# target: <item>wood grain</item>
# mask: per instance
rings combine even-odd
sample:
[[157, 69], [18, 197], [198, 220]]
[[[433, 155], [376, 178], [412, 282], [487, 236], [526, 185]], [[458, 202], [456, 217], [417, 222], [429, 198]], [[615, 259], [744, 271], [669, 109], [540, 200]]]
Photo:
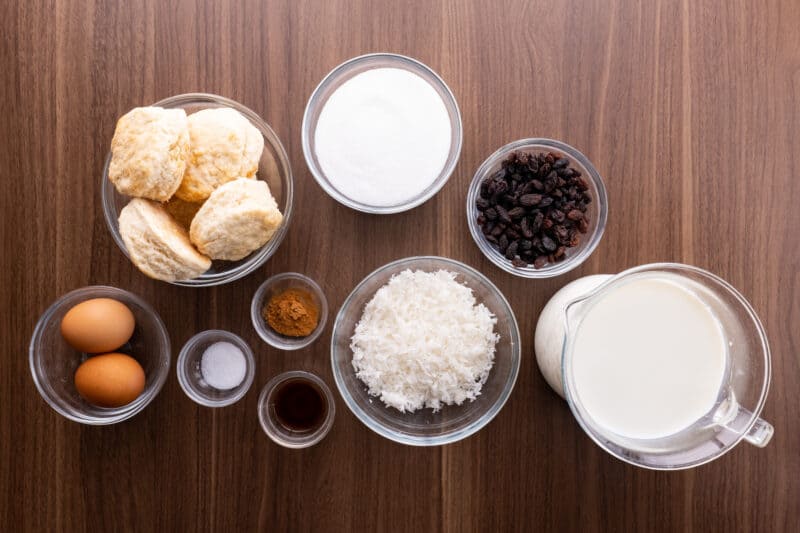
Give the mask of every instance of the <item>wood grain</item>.
[[[800, 227], [800, 4], [791, 0], [673, 0], [457, 1], [173, 1], [10, 1], [0, 2], [0, 157], [2, 353], [6, 359], [0, 371], [0, 528], [18, 531], [240, 531], [437, 531], [800, 531], [800, 250], [796, 228]], [[322, 285], [334, 310], [364, 275], [392, 259], [434, 253], [463, 261], [487, 273], [510, 299], [523, 333], [524, 360], [516, 389], [501, 414], [478, 435], [444, 448], [418, 449], [393, 444], [368, 431], [339, 402], [335, 426], [325, 442], [307, 451], [288, 451], [271, 444], [259, 429], [255, 408], [259, 389], [271, 376], [288, 369], [311, 369], [333, 385], [328, 360], [329, 329], [313, 346], [298, 353], [281, 353], [260, 343], [248, 320], [251, 293], [268, 275], [289, 270], [307, 273]], [[721, 274], [749, 298], [766, 326], [774, 352], [772, 389], [763, 415], [777, 427], [774, 441], [763, 451], [742, 444], [721, 460], [688, 472], [660, 473], [635, 469], [611, 458], [590, 442], [538, 373], [531, 346], [537, 314], [556, 289], [576, 277], [662, 260], [688, 262]], [[117, 117], [130, 108], [189, 91], [217, 93], [238, 100], [264, 117], [280, 136], [291, 158], [297, 192], [295, 220], [280, 251], [258, 272], [228, 286], [194, 291], [148, 280], [126, 261], [106, 231], [99, 200], [102, 165]], [[27, 343], [38, 315], [60, 294], [88, 284], [110, 284], [136, 292], [155, 306], [169, 328], [175, 353], [192, 334], [212, 327], [233, 330], [257, 348], [256, 384], [241, 402], [219, 411], [198, 407], [184, 396], [173, 373], [158, 398], [138, 417], [113, 427], [83, 427], [60, 418], [37, 394], [27, 366]], [[320, 79], [342, 60], [371, 51], [394, 51], [418, 58], [438, 71], [457, 95], [465, 126], [461, 163], [437, 197], [408, 213], [384, 217], [363, 215], [336, 204], [311, 180], [300, 146], [300, 124], [306, 100]], [[557, 137], [583, 150], [606, 179], [611, 209], [602, 245], [581, 268], [557, 279], [530, 282], [505, 274], [483, 258], [468, 234], [463, 207], [467, 184], [480, 162], [503, 143], [527, 136]]]

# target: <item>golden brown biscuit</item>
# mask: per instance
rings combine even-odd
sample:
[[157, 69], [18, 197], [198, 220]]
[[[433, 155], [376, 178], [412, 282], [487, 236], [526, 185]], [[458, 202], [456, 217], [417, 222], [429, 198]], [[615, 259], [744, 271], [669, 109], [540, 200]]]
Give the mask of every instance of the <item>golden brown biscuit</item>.
[[207, 198], [216, 187], [235, 179], [242, 177], [251, 178], [255, 176], [264, 145], [263, 135], [246, 118], [234, 109], [226, 108], [213, 108], [199, 111], [190, 115], [188, 121], [191, 154], [183, 180], [175, 193], [177, 197], [190, 202], [200, 202]]
[[190, 229], [190, 238], [200, 251], [214, 259], [239, 260], [268, 242], [282, 223], [283, 217], [265, 181], [241, 178], [220, 186], [211, 195], [198, 212], [192, 221]]
[[192, 220], [202, 205], [202, 203], [187, 202], [175, 196], [173, 196], [164, 206], [168, 213], [182, 226], [188, 231]]
[[183, 109], [165, 109], [158, 107], [140, 107], [132, 110], [118, 120], [111, 146], [111, 158], [108, 174], [109, 179], [121, 194], [161, 201], [165, 201], [173, 195], [182, 181], [189, 154], [188, 145], [189, 141], [187, 117]]
[[152, 278], [167, 281], [192, 279], [206, 272], [212, 266], [209, 258], [201, 254], [192, 246], [187, 233], [167, 212], [161, 204], [136, 197], [121, 211], [119, 218], [120, 233], [132, 262], [145, 274]]

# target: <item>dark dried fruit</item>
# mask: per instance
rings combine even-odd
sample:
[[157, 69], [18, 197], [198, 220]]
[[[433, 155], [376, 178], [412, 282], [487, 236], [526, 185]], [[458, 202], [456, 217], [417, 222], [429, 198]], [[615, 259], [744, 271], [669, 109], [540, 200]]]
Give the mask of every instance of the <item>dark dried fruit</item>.
[[501, 253], [505, 253], [505, 251], [508, 247], [509, 245], [509, 241], [506, 235], [504, 234], [502, 235], [501, 235], [498, 241], [499, 249], [500, 249]]
[[497, 215], [500, 220], [504, 222], [509, 223], [511, 222], [511, 218], [509, 215], [507, 210], [503, 207], [499, 205], [497, 205], [495, 209], [496, 209]]
[[528, 264], [529, 263], [518, 256], [516, 256], [512, 261], [512, 265], [515, 267], [519, 268], [523, 268], [527, 266]]
[[519, 202], [522, 206], [527, 207], [532, 207], [538, 205], [542, 200], [542, 194], [526, 194], [519, 197]]
[[476, 220], [487, 241], [499, 250], [514, 266], [523, 267], [532, 263], [538, 269], [549, 263], [563, 260], [569, 247], [577, 246], [581, 241], [580, 234], [588, 231], [587, 207], [592, 201], [588, 181], [582, 176], [580, 171], [570, 166], [569, 159], [562, 154], [554, 152], [534, 153], [511, 153], [493, 174], [481, 182], [479, 197], [475, 200]]
[[509, 245], [505, 253], [507, 259], [512, 259], [517, 255], [518, 243], [519, 242], [515, 241], [510, 244]]
[[583, 212], [577, 209], [573, 209], [567, 213], [567, 218], [573, 221], [578, 221], [582, 219], [583, 217]]
[[544, 216], [542, 212], [536, 212], [534, 216], [533, 223], [531, 228], [534, 233], [538, 233], [541, 230], [542, 224], [544, 220]]
[[556, 238], [560, 243], [564, 244], [569, 242], [569, 233], [567, 229], [564, 225], [558, 225], [553, 228], [553, 232]]
[[530, 227], [530, 219], [526, 217], [522, 221], [520, 226], [520, 230], [523, 236], [527, 239], [532, 238], [533, 232]]
[[525, 214], [526, 212], [524, 208], [522, 207], [514, 207], [508, 211], [508, 214], [511, 219], [518, 219], [522, 218]]
[[544, 267], [547, 263], [549, 258], [545, 255], [539, 255], [534, 261], [534, 268], [538, 269]]

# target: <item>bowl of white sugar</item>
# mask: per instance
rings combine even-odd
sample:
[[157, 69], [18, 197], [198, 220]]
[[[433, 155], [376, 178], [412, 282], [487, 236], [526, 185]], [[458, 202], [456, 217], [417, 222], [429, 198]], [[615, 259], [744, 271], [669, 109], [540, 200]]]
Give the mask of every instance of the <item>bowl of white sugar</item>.
[[483, 274], [464, 264], [447, 258], [426, 256], [398, 260], [378, 269], [366, 277], [352, 292], [339, 310], [332, 333], [331, 356], [334, 379], [345, 403], [357, 418], [369, 428], [384, 437], [403, 444], [418, 446], [442, 445], [458, 441], [479, 431], [499, 413], [512, 391], [519, 371], [521, 347], [518, 326], [512, 310], [504, 296]]
[[322, 81], [311, 95], [304, 114], [302, 129], [302, 145], [306, 161], [313, 176], [325, 192], [344, 205], [366, 213], [387, 214], [405, 211], [422, 204], [433, 196], [444, 186], [457, 164], [462, 144], [462, 126], [460, 113], [454, 95], [442, 79], [431, 69], [417, 60], [396, 54], [376, 53], [353, 58], [333, 69]]

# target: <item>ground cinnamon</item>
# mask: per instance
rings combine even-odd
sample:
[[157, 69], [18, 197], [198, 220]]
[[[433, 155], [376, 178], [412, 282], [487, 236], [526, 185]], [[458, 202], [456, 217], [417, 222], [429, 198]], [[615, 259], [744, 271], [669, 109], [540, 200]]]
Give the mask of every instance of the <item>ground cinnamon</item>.
[[304, 337], [310, 335], [317, 326], [319, 318], [319, 309], [310, 293], [301, 289], [288, 289], [271, 297], [267, 304], [262, 311], [262, 315], [272, 329], [282, 335], [292, 337]]

